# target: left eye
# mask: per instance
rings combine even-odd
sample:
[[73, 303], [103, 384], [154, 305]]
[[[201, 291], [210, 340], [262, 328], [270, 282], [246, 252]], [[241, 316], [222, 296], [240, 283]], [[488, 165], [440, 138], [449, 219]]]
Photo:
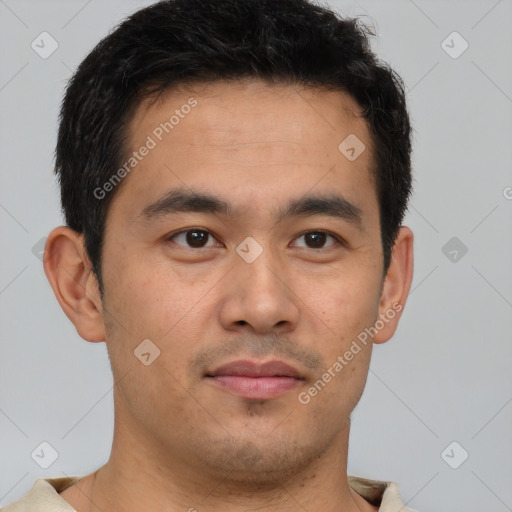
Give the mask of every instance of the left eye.
[[[324, 231], [310, 231], [305, 233], [304, 233], [295, 239], [297, 240], [304, 237], [307, 245], [308, 241], [311, 245], [310, 246], [306, 245], [307, 248], [318, 249], [322, 249], [327, 236], [335, 240], [336, 243], [341, 243], [341, 239], [334, 235], [328, 233]], [[331, 244], [330, 247], [335, 244]]]

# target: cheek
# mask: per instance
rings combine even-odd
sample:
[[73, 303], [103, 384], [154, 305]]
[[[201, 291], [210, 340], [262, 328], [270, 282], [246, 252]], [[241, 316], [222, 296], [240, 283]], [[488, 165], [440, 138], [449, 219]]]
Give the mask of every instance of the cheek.
[[367, 327], [373, 324], [377, 316], [380, 300], [378, 279], [375, 278], [375, 273], [365, 272], [359, 275], [354, 271], [345, 273], [341, 272], [336, 276], [318, 281], [304, 281], [304, 285], [298, 292], [303, 299], [306, 306], [304, 311], [333, 342], [336, 349], [342, 349], [348, 338], [356, 336]]
[[[114, 370], [118, 376], [124, 375], [128, 369], [145, 372], [152, 378], [186, 383], [188, 377], [186, 373], [187, 362], [204, 337], [208, 323], [213, 319], [204, 311], [205, 303], [204, 296], [208, 287], [195, 280], [192, 273], [180, 277], [170, 265], [160, 262], [146, 261], [142, 258], [122, 258], [118, 266], [109, 269], [108, 277], [105, 281], [105, 322], [108, 349]], [[160, 352], [153, 366], [160, 368], [158, 375], [147, 371], [151, 366], [146, 367], [136, 358], [134, 351], [143, 341], [149, 339], [156, 347], [156, 353]]]
[[180, 323], [201, 299], [201, 290], [199, 286], [191, 286], [189, 282], [185, 283], [173, 270], [171, 266], [154, 261], [147, 261], [142, 257], [137, 258], [123, 258], [118, 266], [110, 272], [108, 282], [105, 283], [105, 291], [109, 290], [108, 299], [110, 312], [121, 320], [129, 333], [131, 337], [162, 339]]
[[[171, 413], [159, 412], [153, 405], [166, 401], [173, 404], [172, 415], [185, 415], [193, 405], [185, 389], [187, 384], [186, 363], [196, 344], [196, 339], [202, 331], [188, 328], [199, 316], [197, 304], [202, 296], [197, 290], [197, 298], [193, 293], [183, 294], [184, 284], [177, 282], [174, 273], [140, 261], [124, 259], [123, 263], [110, 271], [105, 282], [105, 322], [108, 350], [114, 376], [124, 401], [128, 403], [131, 411], [139, 415], [139, 421], [148, 423], [171, 422]], [[151, 360], [155, 354], [159, 354], [149, 365], [145, 365], [135, 352], [143, 341], [149, 339], [155, 345], [147, 344]]]

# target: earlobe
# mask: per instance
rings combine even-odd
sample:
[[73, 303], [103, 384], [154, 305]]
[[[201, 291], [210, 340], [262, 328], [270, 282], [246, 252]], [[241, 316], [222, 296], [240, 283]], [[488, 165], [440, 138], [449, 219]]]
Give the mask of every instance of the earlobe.
[[412, 281], [413, 273], [413, 244], [414, 236], [412, 231], [407, 226], [401, 226], [393, 247], [390, 264], [383, 287], [379, 309], [379, 320], [376, 325], [383, 327], [374, 335], [373, 343], [383, 343], [389, 340], [395, 332], [409, 293]]
[[44, 257], [44, 271], [59, 303], [64, 312], [74, 325], [79, 335], [87, 341], [96, 342], [105, 340], [102, 305], [97, 280], [91, 268], [91, 263], [87, 257], [83, 241], [83, 236], [66, 226], [61, 226], [54, 229], [49, 235], [46, 243]]

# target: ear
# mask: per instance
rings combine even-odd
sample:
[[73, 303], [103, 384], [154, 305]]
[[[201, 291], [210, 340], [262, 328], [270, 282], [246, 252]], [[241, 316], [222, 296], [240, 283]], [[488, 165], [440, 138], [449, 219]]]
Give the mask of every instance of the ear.
[[383, 286], [379, 308], [379, 318], [376, 323], [381, 323], [385, 325], [374, 335], [373, 343], [383, 343], [387, 341], [392, 337], [396, 330], [411, 286], [413, 274], [413, 242], [414, 236], [412, 231], [407, 226], [402, 226], [399, 230], [397, 237], [393, 246], [390, 264]]
[[54, 229], [49, 235], [46, 242], [43, 263], [45, 273], [60, 305], [66, 315], [74, 325], [79, 335], [84, 339], [91, 342], [105, 341], [102, 304], [97, 280], [92, 270], [92, 265], [86, 253], [82, 235], [67, 227], [61, 226]]

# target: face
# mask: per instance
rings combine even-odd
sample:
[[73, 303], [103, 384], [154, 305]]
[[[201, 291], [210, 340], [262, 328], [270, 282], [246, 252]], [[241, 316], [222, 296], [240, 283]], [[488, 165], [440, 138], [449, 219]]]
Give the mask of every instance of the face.
[[[127, 172], [108, 210], [102, 258], [104, 287], [103, 318], [108, 349], [116, 382], [116, 421], [139, 436], [162, 464], [180, 461], [218, 475], [271, 479], [273, 474], [298, 471], [336, 445], [348, 433], [349, 417], [364, 389], [371, 353], [371, 340], [362, 344], [360, 335], [384, 313], [382, 298], [383, 272], [378, 203], [375, 186], [369, 171], [372, 161], [370, 133], [353, 100], [342, 93], [249, 81], [195, 86], [169, 92], [157, 103], [142, 102], [130, 126], [130, 153], [138, 150], [140, 160]], [[367, 148], [353, 161], [338, 149], [341, 142], [353, 133]]]

